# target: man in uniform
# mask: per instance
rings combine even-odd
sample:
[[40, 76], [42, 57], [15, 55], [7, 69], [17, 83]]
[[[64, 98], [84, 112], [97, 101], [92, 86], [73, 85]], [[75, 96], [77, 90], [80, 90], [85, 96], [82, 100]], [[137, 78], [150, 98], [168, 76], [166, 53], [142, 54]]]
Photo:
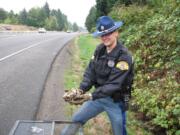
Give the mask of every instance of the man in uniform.
[[[129, 53], [127, 49], [118, 40], [118, 33], [117, 29], [123, 25], [122, 21], [116, 22], [111, 18], [107, 16], [101, 16], [97, 21], [96, 27], [97, 31], [93, 33], [93, 37], [100, 37], [102, 44], [98, 45], [91, 60], [90, 61], [88, 66], [85, 71], [82, 82], [81, 81], [80, 86], [76, 93], [80, 93], [80, 95], [85, 95], [86, 100], [81, 107], [78, 112], [73, 115], [72, 120], [73, 122], [77, 122], [83, 125], [90, 119], [96, 116], [100, 113], [104, 111], [106, 112], [111, 122], [113, 135], [126, 135], [126, 113], [125, 115], [126, 107], [126, 99], [127, 99], [126, 95], [129, 94], [129, 90], [131, 86], [133, 76], [132, 74], [133, 64], [132, 57]], [[78, 125], [74, 125], [65, 128], [61, 134], [62, 135], [75, 135], [79, 127]], [[93, 87], [93, 85], [95, 87], [95, 91], [91, 94], [84, 94]]]

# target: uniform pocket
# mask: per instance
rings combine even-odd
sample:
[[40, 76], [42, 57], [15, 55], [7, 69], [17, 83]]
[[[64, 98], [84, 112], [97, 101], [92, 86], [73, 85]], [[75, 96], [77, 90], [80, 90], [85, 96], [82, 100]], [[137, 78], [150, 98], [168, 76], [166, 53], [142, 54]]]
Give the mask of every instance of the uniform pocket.
[[101, 58], [95, 62], [95, 70], [97, 75], [101, 77], [106, 77], [110, 74], [111, 70], [110, 66], [109, 68], [107, 64], [107, 59], [103, 58]]

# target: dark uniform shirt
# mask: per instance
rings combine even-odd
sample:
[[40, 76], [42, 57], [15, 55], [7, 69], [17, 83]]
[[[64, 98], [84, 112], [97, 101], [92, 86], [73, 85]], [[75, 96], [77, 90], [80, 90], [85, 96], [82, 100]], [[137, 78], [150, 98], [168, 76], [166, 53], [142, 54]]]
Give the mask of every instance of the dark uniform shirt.
[[113, 98], [115, 99], [113, 100], [120, 99], [121, 99], [122, 94], [124, 87], [124, 82], [127, 77], [129, 77], [129, 73], [131, 69], [132, 65], [132, 57], [128, 51], [122, 44], [118, 42], [115, 48], [109, 53], [107, 53], [105, 45], [101, 44], [96, 48], [94, 55], [85, 71], [82, 82], [81, 81], [80, 87], [84, 92], [88, 91], [93, 86], [95, 86], [95, 90], [92, 94], [92, 96], [93, 100], [109, 96]]

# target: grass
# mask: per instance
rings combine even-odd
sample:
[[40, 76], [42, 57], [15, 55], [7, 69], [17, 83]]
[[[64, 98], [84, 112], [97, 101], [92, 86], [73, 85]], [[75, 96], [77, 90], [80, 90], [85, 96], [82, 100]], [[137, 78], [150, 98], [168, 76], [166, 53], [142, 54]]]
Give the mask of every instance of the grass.
[[80, 60], [82, 61], [83, 67], [84, 68], [86, 67], [89, 61], [93, 55], [93, 53], [95, 49], [97, 44], [99, 44], [99, 40], [95, 39], [94, 39], [89, 35], [83, 35], [85, 36], [80, 36], [79, 41], [78, 39], [78, 44], [80, 51]]
[[[82, 79], [83, 73], [88, 63], [91, 58], [96, 47], [96, 45], [100, 43], [98, 39], [95, 39], [93, 38], [89, 35], [81, 35], [76, 39], [75, 44], [72, 49], [72, 53], [73, 55], [72, 59], [71, 68], [67, 70], [67, 71], [65, 75], [65, 87], [66, 89], [77, 88], [79, 87], [79, 84]], [[101, 113], [103, 114], [99, 115], [96, 117], [87, 122], [84, 127], [84, 134], [87, 135], [112, 135], [111, 126], [111, 125], [107, 117], [106, 113]], [[135, 119], [133, 113], [128, 111], [127, 119], [128, 135], [151, 135], [141, 128], [141, 124], [143, 124], [136, 120]], [[66, 110], [67, 110], [67, 114], [70, 119], [71, 117], [75, 111], [79, 108], [79, 106], [69, 105]]]

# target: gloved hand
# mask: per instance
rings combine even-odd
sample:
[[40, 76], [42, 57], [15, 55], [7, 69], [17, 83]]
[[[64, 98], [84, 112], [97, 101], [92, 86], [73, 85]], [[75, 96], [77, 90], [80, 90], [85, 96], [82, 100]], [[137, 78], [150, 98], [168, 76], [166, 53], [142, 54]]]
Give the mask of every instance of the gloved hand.
[[83, 91], [79, 89], [72, 89], [70, 90], [65, 90], [65, 94], [63, 95], [63, 99], [68, 102], [68, 101], [73, 99], [76, 95], [80, 95], [83, 94]]
[[79, 105], [83, 104], [84, 102], [92, 99], [92, 95], [89, 93], [85, 94], [77, 95], [73, 98], [71, 98], [73, 99], [68, 101], [70, 104]]
[[71, 104], [75, 104], [76, 105], [81, 104], [86, 101], [92, 98], [91, 94], [83, 94], [84, 92], [82, 90], [78, 89], [73, 89], [67, 92], [66, 91], [64, 95], [63, 96], [63, 97], [65, 101], [70, 103]]

